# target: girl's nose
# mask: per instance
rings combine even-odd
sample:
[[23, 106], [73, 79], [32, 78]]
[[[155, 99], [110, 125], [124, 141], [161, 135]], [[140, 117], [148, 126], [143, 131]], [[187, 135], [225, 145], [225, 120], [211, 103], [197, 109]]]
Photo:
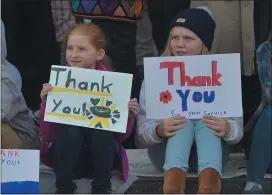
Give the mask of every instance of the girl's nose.
[[78, 52], [77, 51], [73, 51], [72, 54], [72, 58], [77, 58], [78, 56]]
[[177, 46], [180, 47], [184, 47], [184, 41], [181, 39], [180, 38], [177, 42]]

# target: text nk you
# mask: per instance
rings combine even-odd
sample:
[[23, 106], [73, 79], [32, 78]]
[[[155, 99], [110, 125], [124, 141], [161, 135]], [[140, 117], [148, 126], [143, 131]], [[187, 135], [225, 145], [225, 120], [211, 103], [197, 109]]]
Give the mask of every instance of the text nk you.
[[[188, 102], [191, 101], [195, 103], [199, 103], [202, 102], [208, 104], [214, 102], [216, 94], [214, 90], [195, 90], [195, 88], [201, 89], [201, 87], [205, 87], [205, 89], [210, 86], [210, 87], [219, 86], [223, 86], [219, 79], [222, 78], [222, 74], [218, 72], [218, 66], [217, 61], [212, 61], [211, 66], [211, 75], [200, 75], [192, 77], [186, 73], [186, 67], [184, 62], [160, 62], [160, 69], [168, 69], [168, 85], [179, 85], [182, 89], [176, 89], [176, 93], [181, 99], [182, 107], [182, 111], [188, 111]], [[168, 104], [172, 99], [172, 93], [168, 90], [160, 92], [160, 101], [165, 104]], [[174, 72], [178, 70], [180, 75], [180, 79], [179, 83], [175, 83]], [[183, 90], [184, 85], [190, 87], [190, 89]]]

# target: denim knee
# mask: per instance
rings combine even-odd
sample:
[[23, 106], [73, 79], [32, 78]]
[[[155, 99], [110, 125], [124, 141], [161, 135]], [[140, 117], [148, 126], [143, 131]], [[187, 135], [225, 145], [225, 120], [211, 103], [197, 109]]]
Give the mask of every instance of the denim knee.
[[222, 142], [221, 138], [215, 135], [215, 131], [207, 127], [204, 121], [202, 120], [201, 120], [197, 123], [196, 128], [195, 135], [197, 148], [198, 160], [198, 167], [199, 173], [204, 169], [209, 168], [213, 168], [217, 170], [221, 175], [222, 171]]
[[182, 169], [186, 172], [187, 172], [188, 168], [188, 163], [190, 155], [191, 149], [194, 139], [194, 133], [195, 123], [190, 120], [189, 119], [186, 123], [184, 128], [177, 131], [175, 136], [172, 137], [168, 139], [165, 156], [166, 154], [165, 161], [164, 170], [166, 171], [174, 167]]

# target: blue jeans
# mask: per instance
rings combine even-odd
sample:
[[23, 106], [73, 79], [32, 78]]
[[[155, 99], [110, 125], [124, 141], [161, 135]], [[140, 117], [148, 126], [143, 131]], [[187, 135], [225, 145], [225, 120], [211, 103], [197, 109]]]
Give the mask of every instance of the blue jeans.
[[248, 166], [248, 181], [256, 182], [261, 184], [264, 178], [264, 176], [268, 168], [268, 167], [272, 160], [272, 138], [271, 113], [272, 111], [271, 106], [267, 106], [263, 111], [258, 120], [253, 130], [253, 136], [252, 140], [251, 151]]
[[188, 163], [193, 142], [195, 141], [197, 147], [198, 165], [198, 174], [204, 169], [209, 168], [213, 168], [217, 170], [221, 175], [222, 169], [222, 147], [221, 138], [216, 136], [214, 131], [206, 127], [206, 125], [203, 120], [200, 120], [195, 123], [191, 120], [187, 120], [184, 128], [176, 132], [176, 135], [168, 139], [166, 150], [165, 163], [163, 168], [166, 171], [173, 167], [180, 168], [186, 172], [187, 172], [189, 167]]

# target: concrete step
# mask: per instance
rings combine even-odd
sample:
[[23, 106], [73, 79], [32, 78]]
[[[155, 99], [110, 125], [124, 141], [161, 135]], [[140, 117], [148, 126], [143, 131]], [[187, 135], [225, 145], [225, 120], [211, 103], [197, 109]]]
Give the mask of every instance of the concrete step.
[[[124, 193], [127, 194], [151, 194], [149, 193], [156, 194], [162, 194], [163, 180], [162, 178], [146, 178], [142, 177], [131, 185], [129, 189]], [[223, 179], [222, 182], [222, 187], [221, 194], [239, 194], [243, 193], [246, 181], [246, 177], [239, 177], [237, 178]], [[187, 180], [185, 192], [189, 194], [193, 194], [197, 193], [197, 178], [188, 178]], [[272, 193], [272, 180], [267, 178], [264, 182], [264, 192], [270, 194]]]

